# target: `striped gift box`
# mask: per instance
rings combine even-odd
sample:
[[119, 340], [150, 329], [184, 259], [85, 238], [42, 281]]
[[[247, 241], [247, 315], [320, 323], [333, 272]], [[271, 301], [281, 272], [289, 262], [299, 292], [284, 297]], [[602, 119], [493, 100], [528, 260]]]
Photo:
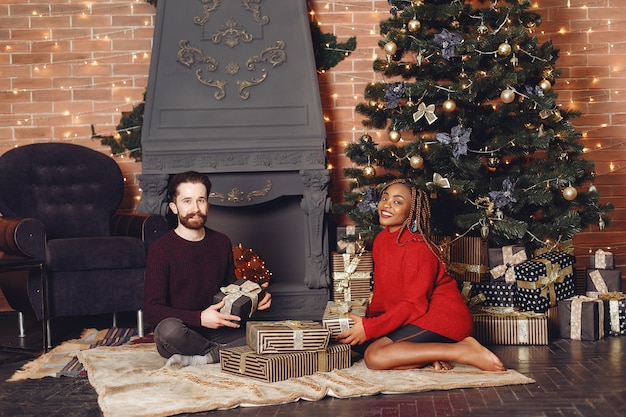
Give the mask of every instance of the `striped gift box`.
[[450, 275], [460, 283], [464, 281], [474, 282], [489, 281], [488, 254], [488, 242], [480, 237], [471, 237], [467, 236], [454, 238], [447, 236], [432, 236], [431, 239], [439, 248]]
[[361, 317], [365, 316], [366, 306], [360, 303], [354, 302], [347, 302], [329, 301], [325, 309], [322, 320], [322, 325], [329, 330], [331, 334], [331, 338], [334, 338], [341, 333], [345, 332], [354, 325], [354, 321], [347, 315], [353, 314]]
[[246, 323], [246, 339], [248, 346], [252, 348], [257, 354], [272, 353], [278, 353], [298, 351], [320, 351], [326, 349], [330, 338], [330, 331], [322, 326], [319, 322], [311, 321], [297, 321], [287, 320], [274, 322], [268, 321], [250, 321]]
[[364, 252], [356, 254], [340, 253], [333, 252], [332, 257], [333, 299], [339, 301], [369, 300], [371, 293], [371, 277], [373, 273], [373, 260], [371, 252]]
[[474, 312], [472, 316], [474, 324], [474, 337], [482, 343], [486, 345], [547, 345], [552, 338], [557, 334], [558, 328], [558, 311], [556, 306], [551, 308], [545, 313], [540, 313], [512, 311], [505, 313]]
[[267, 382], [275, 382], [301, 376], [310, 375], [316, 372], [327, 372], [336, 369], [343, 369], [351, 366], [351, 350], [349, 345], [341, 344], [331, 344], [325, 350], [316, 352], [309, 351], [289, 352], [274, 354], [258, 354], [248, 346], [244, 346], [221, 349], [220, 354], [220, 362], [222, 371], [232, 374], [248, 377]]

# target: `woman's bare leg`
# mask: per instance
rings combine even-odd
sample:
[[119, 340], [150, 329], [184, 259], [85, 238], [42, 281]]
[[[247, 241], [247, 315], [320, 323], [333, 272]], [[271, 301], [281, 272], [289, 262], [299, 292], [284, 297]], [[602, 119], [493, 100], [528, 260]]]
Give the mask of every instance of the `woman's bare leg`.
[[441, 363], [449, 363], [453, 362], [471, 365], [486, 371], [504, 371], [505, 368], [499, 358], [471, 336], [462, 341], [454, 343], [434, 343], [394, 342], [386, 336], [372, 343], [365, 352], [364, 357], [367, 367], [371, 369], [401, 369], [420, 368], [438, 361], [444, 370], [445, 366]]

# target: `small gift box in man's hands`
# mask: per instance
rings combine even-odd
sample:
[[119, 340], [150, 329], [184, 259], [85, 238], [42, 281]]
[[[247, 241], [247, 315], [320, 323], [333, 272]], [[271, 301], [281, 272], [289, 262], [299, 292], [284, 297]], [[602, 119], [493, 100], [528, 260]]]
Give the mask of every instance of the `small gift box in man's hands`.
[[249, 280], [239, 279], [232, 284], [221, 288], [221, 291], [215, 295], [213, 301], [216, 304], [224, 300], [225, 304], [219, 311], [224, 314], [232, 314], [240, 317], [243, 324], [256, 311], [258, 303], [265, 297], [265, 292], [261, 286], [257, 283]]

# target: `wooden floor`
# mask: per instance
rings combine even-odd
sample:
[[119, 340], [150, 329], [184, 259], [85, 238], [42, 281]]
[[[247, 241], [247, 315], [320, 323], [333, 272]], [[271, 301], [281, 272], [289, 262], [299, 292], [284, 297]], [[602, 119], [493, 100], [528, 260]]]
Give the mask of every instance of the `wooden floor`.
[[[238, 416], [275, 417], [351, 417], [374, 416], [397, 417], [420, 416], [505, 416], [552, 417], [560, 416], [605, 417], [626, 415], [626, 336], [606, 338], [596, 342], [556, 340], [547, 346], [492, 346], [492, 350], [499, 355], [507, 367], [515, 369], [537, 381], [533, 384], [518, 386], [459, 390], [396, 395], [386, 395], [342, 400], [329, 398], [316, 402], [300, 402], [276, 406], [236, 409], [184, 415], [189, 416], [234, 417]], [[72, 417], [101, 416], [96, 394], [86, 378], [66, 378], [4, 382], [31, 357], [33, 353], [0, 352], [0, 416], [46, 416]], [[102, 318], [91, 318], [56, 326], [56, 340], [76, 337], [82, 328], [103, 325]], [[0, 344], [10, 341], [16, 330], [16, 317], [0, 312]], [[40, 328], [31, 327], [28, 333], [27, 343], [36, 342]]]

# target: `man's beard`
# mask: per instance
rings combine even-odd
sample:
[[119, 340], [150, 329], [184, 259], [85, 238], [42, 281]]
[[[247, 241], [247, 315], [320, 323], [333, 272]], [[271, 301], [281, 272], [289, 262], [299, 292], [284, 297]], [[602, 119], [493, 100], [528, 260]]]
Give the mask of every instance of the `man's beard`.
[[[203, 228], [205, 224], [207, 218], [206, 214], [200, 213], [193, 213], [195, 214], [188, 215], [184, 217], [178, 216], [179, 220], [182, 225], [189, 229], [197, 230]], [[198, 219], [191, 220], [191, 219], [196, 216], [200, 217], [201, 221], [196, 220]]]

